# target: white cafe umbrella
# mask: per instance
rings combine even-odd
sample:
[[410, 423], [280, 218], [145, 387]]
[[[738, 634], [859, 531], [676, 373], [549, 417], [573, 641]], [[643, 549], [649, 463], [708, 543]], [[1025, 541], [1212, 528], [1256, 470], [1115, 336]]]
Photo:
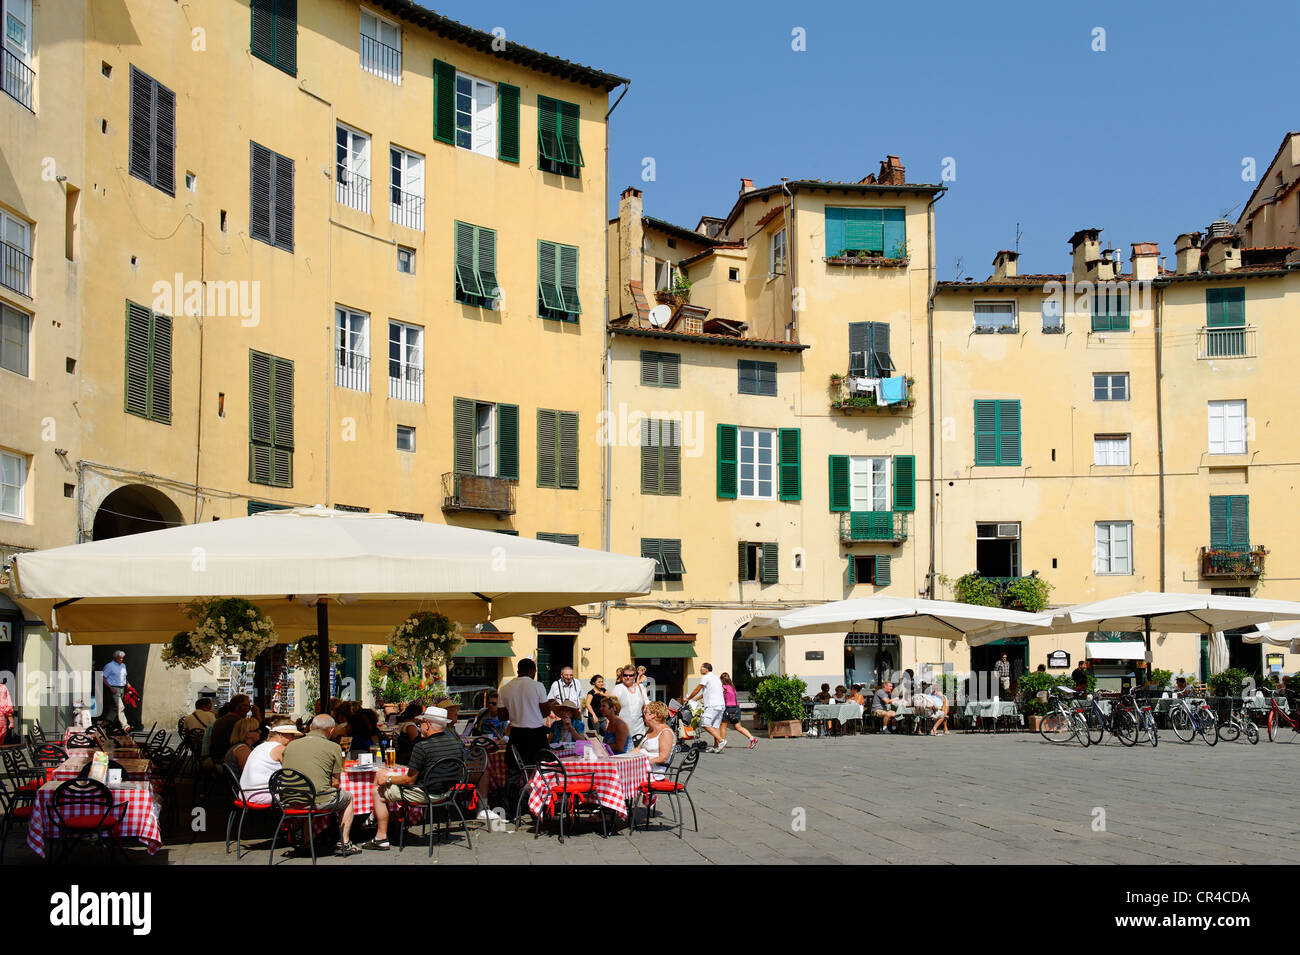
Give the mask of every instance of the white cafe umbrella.
[[245, 597], [272, 618], [282, 640], [320, 633], [323, 671], [328, 669], [328, 643], [384, 643], [391, 628], [417, 609], [436, 610], [467, 626], [477, 622], [572, 605], [645, 594], [651, 590], [655, 561], [399, 517], [309, 507], [265, 512], [250, 517], [191, 525], [15, 555], [11, 588], [18, 603], [39, 615], [52, 630], [67, 631], [73, 644], [164, 643], [193, 624], [183, 613], [185, 603], [205, 597]]
[[1012, 631], [1046, 627], [1051, 621], [1050, 614], [1034, 614], [969, 604], [923, 599], [877, 596], [836, 601], [755, 617], [742, 628], [745, 636], [755, 637], [818, 633], [857, 632], [934, 637], [953, 640], [967, 638], [974, 634], [985, 636], [987, 642], [1005, 635], [1015, 635]]
[[1255, 644], [1264, 644], [1272, 646], [1286, 647], [1292, 653], [1300, 653], [1300, 623], [1272, 626], [1266, 623], [1261, 623], [1255, 631], [1248, 632], [1241, 635], [1243, 642]]
[[1229, 668], [1229, 652], [1225, 636], [1222, 631], [1215, 631], [1209, 635], [1208, 646], [1208, 666], [1209, 674], [1218, 674]]

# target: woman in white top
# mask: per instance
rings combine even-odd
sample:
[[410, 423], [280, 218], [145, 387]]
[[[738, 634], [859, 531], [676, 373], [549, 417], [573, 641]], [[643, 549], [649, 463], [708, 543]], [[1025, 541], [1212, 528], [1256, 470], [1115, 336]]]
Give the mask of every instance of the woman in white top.
[[644, 734], [649, 734], [641, 716], [648, 702], [644, 687], [638, 680], [638, 669], [628, 666], [620, 670], [618, 683], [609, 693], [619, 702], [621, 716], [628, 725], [629, 733], [633, 736]]
[[645, 705], [644, 714], [646, 732], [640, 745], [632, 752], [650, 756], [650, 779], [664, 779], [664, 774], [659, 769], [668, 763], [672, 757], [676, 743], [676, 736], [667, 724], [669, 713], [668, 707], [663, 702], [655, 701]]
[[272, 799], [267, 788], [271, 774], [282, 768], [281, 761], [284, 749], [288, 742], [302, 735], [293, 724], [282, 724], [271, 729], [267, 740], [254, 748], [247, 758], [240, 779], [240, 786], [248, 797], [248, 803], [256, 805], [269, 805]]

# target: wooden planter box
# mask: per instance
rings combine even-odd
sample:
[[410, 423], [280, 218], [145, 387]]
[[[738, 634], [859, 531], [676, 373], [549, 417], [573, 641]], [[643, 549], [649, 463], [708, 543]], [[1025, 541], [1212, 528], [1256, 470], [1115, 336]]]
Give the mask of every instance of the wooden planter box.
[[1026, 723], [1026, 729], [1031, 732], [1039, 732], [1043, 717], [1038, 715], [1028, 715], [1025, 717]]
[[768, 723], [768, 736], [770, 739], [781, 738], [792, 738], [801, 736], [801, 730], [802, 724], [800, 720], [787, 720]]

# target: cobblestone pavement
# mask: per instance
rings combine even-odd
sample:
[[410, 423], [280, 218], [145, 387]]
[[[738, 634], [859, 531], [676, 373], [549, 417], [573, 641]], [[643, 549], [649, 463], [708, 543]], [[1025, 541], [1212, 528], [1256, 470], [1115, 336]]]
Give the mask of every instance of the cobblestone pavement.
[[[1164, 732], [1160, 746], [1126, 748], [1108, 739], [1102, 746], [1052, 745], [1034, 734], [956, 734], [946, 737], [866, 736], [819, 740], [761, 740], [756, 749], [730, 748], [718, 755], [705, 754], [691, 786], [699, 812], [700, 833], [687, 829], [683, 838], [655, 823], [629, 837], [625, 828], [604, 840], [594, 820], [560, 845], [554, 834], [474, 829], [472, 851], [459, 834], [435, 849], [436, 864], [805, 863], [1289, 863], [1300, 857], [1300, 824], [1295, 807], [1300, 768], [1300, 743], [1183, 744]], [[238, 864], [223, 849], [224, 817], [215, 809], [210, 816], [219, 841], [171, 844], [152, 859], [132, 849], [132, 861], [183, 864]], [[348, 859], [322, 858], [322, 865], [429, 864], [424, 844], [401, 851], [369, 852]], [[21, 828], [10, 837], [5, 862], [32, 862]], [[257, 850], [238, 865], [266, 864], [266, 843], [255, 843]], [[279, 867], [310, 865], [309, 859], [285, 858]], [[96, 862], [95, 850], [84, 850], [76, 858]]]

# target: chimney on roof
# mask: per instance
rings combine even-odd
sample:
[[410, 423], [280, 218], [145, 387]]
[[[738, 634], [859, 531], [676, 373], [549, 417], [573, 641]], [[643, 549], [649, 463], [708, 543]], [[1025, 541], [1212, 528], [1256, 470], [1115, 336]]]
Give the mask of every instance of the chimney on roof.
[[748, 178], [742, 178], [741, 182], [740, 195], [754, 190], [753, 180]]
[[1099, 238], [1101, 229], [1090, 228], [1077, 231], [1069, 239], [1073, 254], [1072, 271], [1072, 278], [1074, 282], [1107, 280], [1113, 277], [1113, 265], [1102, 266]]
[[885, 185], [903, 185], [905, 181], [905, 169], [899, 157], [894, 155], [889, 155], [881, 161], [879, 173], [877, 175], [877, 183]]
[[1133, 271], [1133, 279], [1140, 282], [1153, 280], [1157, 277], [1159, 269], [1159, 255], [1157, 243], [1132, 243], [1131, 248], [1131, 259]]
[[1204, 248], [1206, 272], [1219, 274], [1233, 271], [1241, 267], [1241, 238], [1235, 234], [1226, 234], [1220, 233], [1209, 238], [1206, 242]]
[[1182, 275], [1190, 274], [1200, 271], [1200, 266], [1202, 235], [1199, 231], [1177, 235], [1175, 249], [1175, 274]]
[[995, 256], [993, 263], [994, 270], [992, 278], [995, 280], [1002, 279], [1015, 278], [1018, 273], [1018, 263], [1019, 253], [1011, 250], [1001, 250]]
[[620, 195], [620, 200], [634, 198], [641, 201], [643, 194], [641, 190], [628, 186]]
[[[618, 275], [610, 277], [617, 279], [619, 315], [636, 313], [636, 304], [627, 283], [632, 281], [645, 283], [644, 231], [642, 191], [629, 186], [620, 195], [618, 210], [618, 240], [617, 259]], [[650, 288], [654, 288], [652, 271]]]

